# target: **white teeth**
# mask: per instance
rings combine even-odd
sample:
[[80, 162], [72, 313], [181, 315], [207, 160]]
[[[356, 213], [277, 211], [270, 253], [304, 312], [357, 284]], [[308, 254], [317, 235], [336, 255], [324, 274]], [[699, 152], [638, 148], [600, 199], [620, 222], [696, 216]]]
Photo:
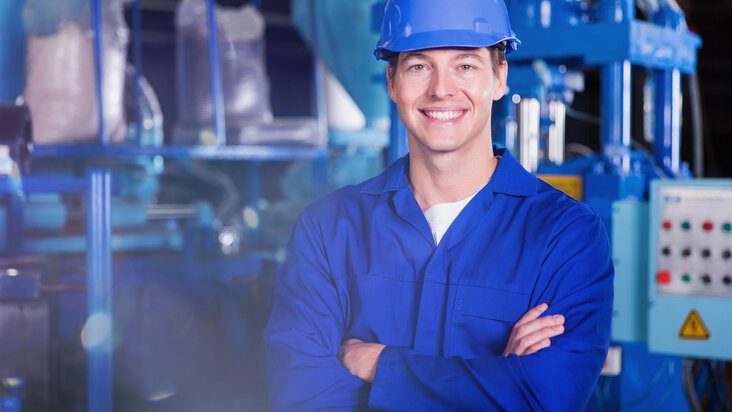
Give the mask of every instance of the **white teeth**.
[[461, 111], [425, 111], [424, 113], [429, 117], [435, 119], [443, 121], [450, 120], [454, 119], [462, 115], [464, 113]]

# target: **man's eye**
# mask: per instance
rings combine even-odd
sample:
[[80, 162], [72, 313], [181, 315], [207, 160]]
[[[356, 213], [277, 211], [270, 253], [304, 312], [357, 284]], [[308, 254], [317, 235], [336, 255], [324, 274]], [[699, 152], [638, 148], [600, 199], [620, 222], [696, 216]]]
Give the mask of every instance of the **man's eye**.
[[425, 70], [425, 66], [421, 64], [417, 64], [410, 67], [410, 70], [418, 72]]
[[469, 71], [473, 69], [473, 66], [466, 64], [464, 64], [459, 66], [459, 69], [463, 71]]

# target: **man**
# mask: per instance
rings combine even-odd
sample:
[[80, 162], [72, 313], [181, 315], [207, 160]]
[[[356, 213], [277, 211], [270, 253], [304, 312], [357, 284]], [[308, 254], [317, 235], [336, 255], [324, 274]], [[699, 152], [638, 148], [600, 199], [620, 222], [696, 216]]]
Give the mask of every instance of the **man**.
[[581, 410], [587, 402], [606, 355], [611, 314], [613, 272], [606, 235], [595, 213], [527, 173], [507, 151], [491, 146], [491, 107], [505, 93], [507, 69], [503, 50], [515, 50], [519, 42], [511, 30], [502, 0], [390, 0], [386, 6], [382, 34], [374, 54], [387, 61], [388, 90], [408, 133], [409, 155], [389, 166], [382, 174], [357, 186], [343, 188], [304, 210], [294, 231], [287, 257], [278, 275], [271, 319], [266, 331], [271, 399], [274, 410], [393, 410], [416, 411], [453, 410]]

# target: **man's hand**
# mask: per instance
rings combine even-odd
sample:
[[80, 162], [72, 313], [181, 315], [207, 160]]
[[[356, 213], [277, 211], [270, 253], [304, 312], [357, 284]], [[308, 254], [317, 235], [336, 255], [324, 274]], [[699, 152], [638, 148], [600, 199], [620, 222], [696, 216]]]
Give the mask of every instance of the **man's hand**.
[[564, 333], [564, 316], [560, 315], [556, 315], [539, 318], [540, 315], [548, 309], [548, 304], [541, 304], [526, 313], [514, 326], [503, 354], [505, 356], [512, 354], [520, 356], [533, 354], [544, 348], [548, 347], [551, 343], [550, 338]]
[[375, 375], [377, 362], [381, 353], [385, 346], [377, 343], [367, 343], [355, 338], [352, 338], [345, 341], [339, 350], [339, 358], [344, 368], [357, 377], [369, 383], [373, 382]]

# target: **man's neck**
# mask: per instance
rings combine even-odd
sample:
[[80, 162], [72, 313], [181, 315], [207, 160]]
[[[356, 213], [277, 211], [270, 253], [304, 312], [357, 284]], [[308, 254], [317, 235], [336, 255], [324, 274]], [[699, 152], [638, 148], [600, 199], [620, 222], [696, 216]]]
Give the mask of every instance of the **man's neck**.
[[466, 198], [478, 192], [491, 178], [497, 166], [498, 160], [494, 157], [491, 145], [487, 145], [486, 150], [473, 150], [466, 153], [432, 153], [428, 155], [418, 151], [410, 151], [409, 178], [410, 184], [420, 208], [424, 211], [436, 204], [455, 202]]

